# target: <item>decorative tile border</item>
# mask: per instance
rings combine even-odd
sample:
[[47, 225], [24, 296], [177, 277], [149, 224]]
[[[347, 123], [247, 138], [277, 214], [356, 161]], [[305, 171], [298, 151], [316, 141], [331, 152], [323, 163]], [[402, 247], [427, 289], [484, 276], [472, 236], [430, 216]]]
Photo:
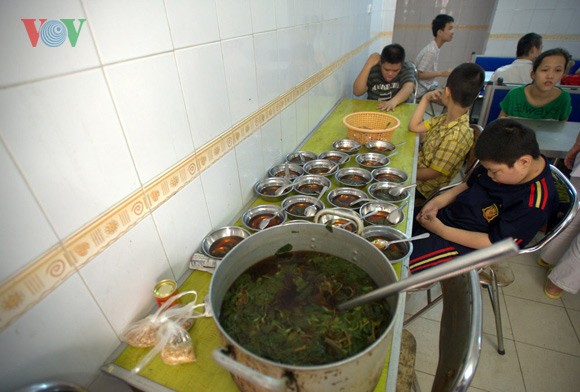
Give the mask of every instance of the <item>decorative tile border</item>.
[[[549, 40], [560, 41], [580, 41], [580, 35], [576, 34], [542, 34], [542, 39], [545, 41]], [[519, 40], [523, 34], [490, 34], [488, 39], [493, 40]]]
[[[419, 30], [431, 30], [431, 24], [414, 24], [398, 23], [394, 23], [394, 29]], [[455, 28], [459, 30], [474, 30], [472, 31], [479, 30], [486, 31], [489, 29], [489, 25], [456, 25]]]
[[8, 326], [56, 288], [79, 269], [88, 263], [148, 215], [245, 139], [326, 78], [335, 72], [353, 57], [375, 40], [387, 36], [392, 36], [391, 32], [378, 34], [355, 49], [264, 106], [160, 175], [95, 219], [35, 260], [24, 269], [3, 282], [0, 288], [0, 332]]

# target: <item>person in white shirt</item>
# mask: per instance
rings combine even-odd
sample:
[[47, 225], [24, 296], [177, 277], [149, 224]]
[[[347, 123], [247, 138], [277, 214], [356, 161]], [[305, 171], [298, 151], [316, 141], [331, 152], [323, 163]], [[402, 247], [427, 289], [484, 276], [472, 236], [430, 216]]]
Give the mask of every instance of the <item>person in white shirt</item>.
[[533, 61], [538, 57], [542, 50], [543, 44], [541, 35], [532, 32], [527, 34], [520, 38], [517, 45], [516, 60], [510, 64], [498, 68], [492, 75], [490, 80], [497, 84], [499, 78], [503, 78], [503, 83], [524, 84], [528, 84], [532, 82], [531, 74]]
[[444, 43], [449, 42], [453, 39], [454, 31], [454, 17], [444, 14], [439, 14], [432, 20], [432, 32], [435, 39], [423, 48], [416, 57], [415, 64], [417, 70], [418, 86], [416, 95], [418, 99], [424, 95], [428, 91], [436, 89], [438, 85], [435, 78], [440, 77], [447, 77], [451, 72], [451, 68], [440, 71], [437, 70], [440, 50]]

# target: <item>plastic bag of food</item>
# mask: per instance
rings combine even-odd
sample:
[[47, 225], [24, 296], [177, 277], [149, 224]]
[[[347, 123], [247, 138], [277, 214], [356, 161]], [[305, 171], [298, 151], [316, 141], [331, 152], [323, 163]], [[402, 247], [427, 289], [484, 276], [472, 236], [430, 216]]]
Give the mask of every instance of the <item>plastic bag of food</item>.
[[161, 358], [166, 365], [176, 365], [184, 363], [194, 362], [196, 359], [193, 348], [193, 344], [190, 336], [186, 329], [183, 328], [179, 322], [168, 320], [168, 322], [164, 323], [161, 330], [162, 335], [161, 339], [165, 342], [160, 354]]
[[[190, 335], [187, 331], [193, 324], [193, 322], [196, 318], [209, 316], [205, 303], [197, 304], [197, 293], [194, 291], [189, 291], [178, 294], [170, 299], [174, 301], [185, 295], [191, 294], [195, 295], [193, 301], [181, 306], [168, 307], [163, 309], [158, 315], [155, 321], [157, 325], [156, 336], [156, 344], [142, 359], [132, 370], [134, 374], [138, 373], [156, 354], [160, 353], [162, 360], [169, 365], [173, 365], [195, 361], [195, 356]], [[205, 308], [203, 312], [198, 311], [201, 307]]]
[[168, 309], [179, 297], [175, 296], [166, 301], [156, 312], [144, 318], [130, 324], [122, 334], [121, 339], [128, 344], [134, 347], [145, 348], [154, 346], [158, 341], [158, 335], [157, 333], [164, 319], [161, 317], [162, 313]]

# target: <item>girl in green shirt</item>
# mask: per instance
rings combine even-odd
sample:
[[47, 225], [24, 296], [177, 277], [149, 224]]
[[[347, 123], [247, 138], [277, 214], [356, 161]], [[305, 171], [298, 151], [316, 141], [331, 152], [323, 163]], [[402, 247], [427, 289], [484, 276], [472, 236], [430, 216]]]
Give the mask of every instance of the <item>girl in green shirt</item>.
[[500, 117], [518, 117], [534, 119], [550, 119], [564, 121], [568, 118], [571, 112], [571, 99], [569, 93], [557, 86], [566, 71], [571, 59], [570, 55], [564, 48], [554, 48], [541, 53], [534, 62], [531, 73], [532, 83], [510, 90], [500, 104], [501, 110]]

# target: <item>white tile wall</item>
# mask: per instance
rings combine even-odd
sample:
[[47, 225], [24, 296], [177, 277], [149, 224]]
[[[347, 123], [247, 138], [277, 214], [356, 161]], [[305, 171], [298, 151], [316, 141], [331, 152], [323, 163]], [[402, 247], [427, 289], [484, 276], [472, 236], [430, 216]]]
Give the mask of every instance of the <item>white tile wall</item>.
[[275, 31], [270, 31], [253, 35], [256, 72], [256, 79], [258, 100], [258, 104], [262, 106], [276, 98], [283, 92], [280, 87], [278, 69], [278, 50], [277, 35]]
[[249, 115], [259, 108], [258, 100], [255, 59], [253, 41], [250, 35], [249, 36], [222, 41], [222, 53], [224, 65], [232, 121], [236, 123]]
[[174, 55], [169, 53], [121, 63], [105, 67], [105, 71], [120, 118], [139, 176], [144, 184], [190, 154], [193, 149], [193, 143], [188, 122]]
[[195, 146], [200, 147], [221, 134], [232, 125], [226, 79], [220, 43], [215, 43], [177, 51], [176, 55], [183, 93]]
[[154, 0], [143, 2], [136, 0], [112, 0], [90, 1], [84, 0], [83, 5], [86, 10], [88, 22], [91, 25], [98, 51], [103, 63], [111, 63], [159, 53], [171, 50], [172, 46], [170, 32], [163, 0]]
[[59, 236], [63, 238], [94, 218], [138, 188], [139, 184], [135, 171], [102, 71], [97, 69], [0, 90], [0, 105], [5, 115], [0, 116], [0, 134], [21, 170]]
[[260, 178], [264, 177], [264, 172], [262, 138], [260, 132], [255, 132], [242, 142], [235, 147], [235, 154], [240, 182], [242, 198], [242, 205], [247, 205], [255, 196], [254, 189], [254, 185]]
[[120, 342], [102, 312], [79, 276], [72, 276], [47, 297], [0, 334], [0, 376], [3, 390], [11, 391], [32, 383], [50, 380], [63, 380], [87, 386], [96, 375], [99, 368]]
[[[3, 184], [0, 188], [0, 213], [0, 221], [4, 223], [0, 227], [0, 244], [2, 244], [2, 267], [0, 271], [0, 281], [2, 281], [32, 261], [57, 242], [57, 237], [46, 219], [44, 214], [3, 144], [0, 142], [0, 172], [2, 176]], [[32, 226], [30, 222], [36, 222]]]
[[252, 22], [250, 0], [216, 0], [218, 17], [218, 22], [220, 33], [221, 40], [247, 35], [252, 33]]
[[188, 266], [186, 262], [195, 251], [199, 249], [203, 239], [212, 229], [208, 209], [200, 179], [198, 177], [153, 212], [153, 218], [174, 276], [179, 277], [185, 273]]
[[219, 30], [217, 20], [217, 12], [215, 0], [198, 0], [194, 1], [184, 0], [172, 0], [165, 2], [169, 24], [171, 34], [174, 48], [181, 48], [189, 46], [212, 42], [219, 40]]

